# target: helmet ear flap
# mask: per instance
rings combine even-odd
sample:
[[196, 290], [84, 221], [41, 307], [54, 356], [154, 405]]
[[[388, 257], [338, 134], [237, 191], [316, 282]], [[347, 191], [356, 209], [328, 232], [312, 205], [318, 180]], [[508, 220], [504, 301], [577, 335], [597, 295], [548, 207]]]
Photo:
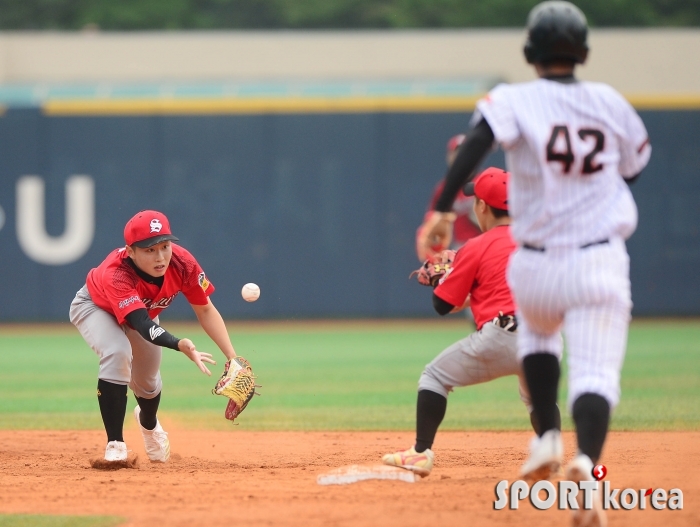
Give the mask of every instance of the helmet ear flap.
[[525, 57], [528, 64], [533, 64], [535, 61], [535, 56], [536, 54], [534, 48], [531, 41], [529, 39], [524, 46], [523, 50], [524, 54]]
[[589, 48], [586, 47], [586, 48], [581, 54], [578, 61], [579, 64], [583, 64], [586, 62], [589, 52]]

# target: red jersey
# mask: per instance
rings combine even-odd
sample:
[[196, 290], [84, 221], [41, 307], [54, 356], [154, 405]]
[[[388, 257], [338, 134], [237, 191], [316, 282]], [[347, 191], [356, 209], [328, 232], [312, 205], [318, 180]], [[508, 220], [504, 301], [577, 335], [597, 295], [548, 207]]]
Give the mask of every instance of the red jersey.
[[[471, 215], [474, 200], [474, 196], [466, 196], [461, 189], [457, 194], [452, 209], [457, 215], [453, 225], [453, 244], [461, 246], [469, 240], [481, 234], [479, 227], [472, 222]], [[444, 184], [443, 179], [435, 188], [430, 202], [428, 212], [432, 211], [442, 191]]]
[[89, 272], [87, 278], [87, 287], [94, 304], [115, 316], [119, 324], [123, 324], [128, 313], [140, 308], [146, 308], [151, 318], [157, 317], [163, 309], [167, 308], [181, 291], [192, 305], [207, 305], [208, 297], [215, 289], [194, 257], [184, 248], [172, 243], [172, 258], [164, 276], [162, 287], [147, 282], [139, 277], [133, 267], [127, 261], [128, 255], [124, 247], [113, 251], [100, 265]]
[[443, 300], [455, 306], [462, 306], [471, 293], [471, 307], [478, 330], [487, 322], [496, 317], [500, 311], [507, 315], [515, 315], [515, 304], [506, 280], [506, 269], [510, 256], [514, 251], [516, 246], [512, 238], [509, 226], [498, 226], [468, 241], [456, 254], [452, 270], [435, 289], [434, 293]]

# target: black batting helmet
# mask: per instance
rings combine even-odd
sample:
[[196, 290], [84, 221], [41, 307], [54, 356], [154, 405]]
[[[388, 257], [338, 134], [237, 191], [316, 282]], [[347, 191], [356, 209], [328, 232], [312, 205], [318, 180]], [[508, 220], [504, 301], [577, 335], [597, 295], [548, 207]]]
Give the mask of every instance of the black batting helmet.
[[577, 63], [584, 63], [588, 55], [587, 36], [588, 29], [586, 17], [580, 9], [568, 1], [550, 0], [536, 5], [529, 14], [527, 23], [528, 37], [523, 50], [528, 63], [542, 63], [554, 60], [571, 60]]

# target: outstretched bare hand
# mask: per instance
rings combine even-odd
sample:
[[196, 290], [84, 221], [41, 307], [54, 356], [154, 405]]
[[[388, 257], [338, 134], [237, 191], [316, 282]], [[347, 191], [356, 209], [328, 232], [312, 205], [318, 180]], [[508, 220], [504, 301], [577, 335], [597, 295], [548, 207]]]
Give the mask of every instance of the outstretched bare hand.
[[193, 342], [189, 339], [184, 338], [179, 341], [178, 347], [182, 353], [195, 363], [202, 372], [210, 376], [211, 376], [210, 370], [206, 367], [204, 363], [214, 364], [215, 366], [216, 362], [213, 359], [211, 354], [197, 351]]

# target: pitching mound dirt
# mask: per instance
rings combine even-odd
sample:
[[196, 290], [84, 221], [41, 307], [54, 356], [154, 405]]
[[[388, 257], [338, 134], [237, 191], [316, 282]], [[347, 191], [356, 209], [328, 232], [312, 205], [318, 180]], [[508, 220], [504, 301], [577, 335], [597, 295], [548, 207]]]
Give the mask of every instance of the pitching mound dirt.
[[[0, 513], [105, 514], [126, 517], [128, 527], [184, 527], [217, 525], [232, 522], [249, 527], [263, 525], [367, 527], [372, 526], [405, 527], [435, 525], [442, 527], [507, 526], [569, 527], [570, 511], [533, 509], [528, 500], [521, 501], [518, 510], [494, 510], [495, 486], [501, 479], [515, 480], [525, 456], [530, 433], [441, 432], [435, 445], [436, 463], [431, 475], [415, 483], [375, 479], [348, 485], [318, 485], [317, 476], [344, 465], [376, 465], [385, 453], [409, 447], [413, 434], [390, 432], [337, 433], [247, 432], [236, 426], [226, 432], [182, 431], [167, 426], [173, 455], [166, 464], [142, 463], [138, 470], [94, 471], [87, 462], [104, 452], [104, 432], [0, 431]], [[684, 494], [684, 510], [616, 510], [609, 513], [609, 527], [700, 526], [700, 432], [643, 433], [611, 433], [602, 461], [608, 468], [607, 478], [617, 489], [680, 488]], [[145, 459], [142, 440], [137, 430], [125, 431], [126, 446]], [[565, 433], [566, 459], [573, 457], [574, 437]]]

